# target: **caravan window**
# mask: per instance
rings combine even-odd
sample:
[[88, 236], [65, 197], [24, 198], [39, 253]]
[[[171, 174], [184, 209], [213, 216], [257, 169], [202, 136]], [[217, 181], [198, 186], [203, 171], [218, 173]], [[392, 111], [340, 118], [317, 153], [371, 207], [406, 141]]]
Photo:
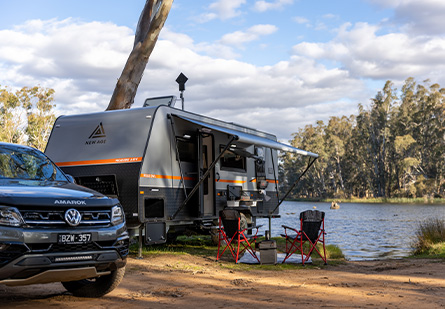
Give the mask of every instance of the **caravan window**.
[[[220, 164], [221, 170], [228, 170], [235, 171], [246, 172], [246, 158], [242, 156], [236, 154], [228, 150], [226, 150], [220, 160]], [[225, 146], [221, 145], [220, 146], [220, 152], [222, 152], [223, 151]]]

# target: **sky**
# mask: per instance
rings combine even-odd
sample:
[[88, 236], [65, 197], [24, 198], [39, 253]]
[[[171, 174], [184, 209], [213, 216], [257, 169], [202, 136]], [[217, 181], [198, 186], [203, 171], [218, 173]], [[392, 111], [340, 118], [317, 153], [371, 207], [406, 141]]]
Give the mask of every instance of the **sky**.
[[[445, 86], [445, 0], [265, 0], [175, 0], [172, 8], [144, 73], [133, 107], [141, 107], [146, 97], [179, 95], [176, 78], [182, 71], [189, 79], [184, 93], [186, 110], [276, 134], [280, 141], [289, 141], [295, 132], [320, 120], [327, 124], [331, 117], [349, 116], [358, 113], [358, 103], [369, 107], [370, 101], [389, 79], [399, 90], [409, 76], [421, 83], [427, 79]], [[0, 86], [13, 90], [38, 85], [55, 90], [56, 115], [80, 114], [105, 110], [133, 45], [135, 29], [145, 1], [141, 0], [0, 0]]]

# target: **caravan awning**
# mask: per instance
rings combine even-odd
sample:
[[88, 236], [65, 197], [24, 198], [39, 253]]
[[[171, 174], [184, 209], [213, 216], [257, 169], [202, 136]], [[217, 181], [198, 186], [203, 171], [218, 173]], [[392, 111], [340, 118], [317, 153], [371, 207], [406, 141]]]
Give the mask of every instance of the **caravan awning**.
[[174, 115], [174, 116], [186, 121], [200, 126], [206, 128], [231, 135], [236, 136], [238, 142], [244, 143], [252, 145], [261, 146], [270, 148], [282, 151], [295, 153], [300, 155], [313, 157], [318, 159], [318, 154], [299, 149], [286, 144], [281, 143], [267, 138], [254, 135], [244, 132], [239, 131], [232, 129], [222, 127], [215, 124], [210, 124], [188, 118], [182, 116]]

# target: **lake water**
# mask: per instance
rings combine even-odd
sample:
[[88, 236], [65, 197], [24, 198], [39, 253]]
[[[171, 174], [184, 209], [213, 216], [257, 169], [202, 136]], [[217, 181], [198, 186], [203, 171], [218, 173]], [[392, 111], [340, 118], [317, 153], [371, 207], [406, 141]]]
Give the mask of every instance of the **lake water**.
[[[418, 223], [426, 219], [435, 218], [445, 219], [445, 205], [410, 205], [384, 204], [342, 203], [339, 210], [330, 210], [330, 203], [284, 202], [280, 207], [281, 218], [272, 219], [272, 237], [280, 236], [284, 231], [281, 225], [299, 228], [299, 215], [302, 211], [311, 209], [315, 206], [317, 210], [325, 211], [326, 244], [334, 244], [341, 248], [347, 260], [365, 260], [406, 257], [411, 253], [411, 244], [414, 239]], [[269, 229], [269, 219], [258, 219], [257, 224], [264, 224], [260, 231], [264, 236], [264, 231]]]

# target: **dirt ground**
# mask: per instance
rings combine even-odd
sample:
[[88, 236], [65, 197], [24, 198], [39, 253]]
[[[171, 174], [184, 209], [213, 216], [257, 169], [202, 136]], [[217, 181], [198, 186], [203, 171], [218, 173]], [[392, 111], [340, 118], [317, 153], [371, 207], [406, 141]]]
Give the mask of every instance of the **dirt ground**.
[[7, 287], [0, 284], [0, 307], [10, 308], [158, 308], [269, 308], [310, 307], [314, 308], [327, 307], [354, 308], [445, 308], [445, 260], [391, 260], [356, 262], [346, 262], [340, 265], [329, 265], [325, 267], [292, 267], [284, 270], [260, 269], [254, 264], [246, 270], [240, 270], [230, 261], [216, 262], [214, 258], [208, 258], [189, 255], [175, 255], [165, 254], [139, 259], [129, 258], [125, 277], [120, 286], [111, 293], [99, 299], [89, 299], [73, 297], [58, 283], [20, 287]]

